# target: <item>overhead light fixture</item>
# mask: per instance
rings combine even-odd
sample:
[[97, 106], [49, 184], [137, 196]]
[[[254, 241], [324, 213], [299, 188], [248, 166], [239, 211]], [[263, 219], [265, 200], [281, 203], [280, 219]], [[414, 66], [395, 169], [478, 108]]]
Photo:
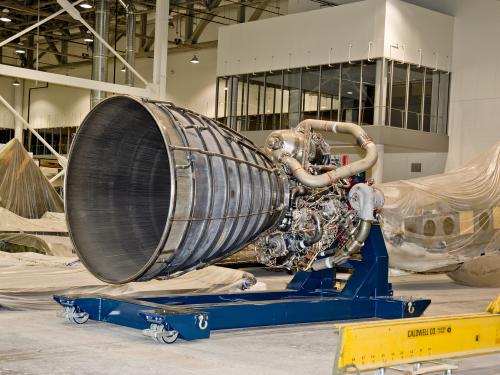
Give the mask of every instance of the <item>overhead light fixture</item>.
[[197, 54], [194, 54], [191, 60], [189, 61], [194, 64], [198, 64], [200, 62], [197, 56], [195, 55]]
[[91, 9], [93, 6], [87, 2], [84, 2], [79, 5], [82, 8], [87, 9]]
[[123, 66], [122, 65], [121, 72], [126, 72], [126, 68], [127, 67]]
[[354, 93], [351, 91], [347, 91], [347, 92], [348, 95], [352, 95]]
[[88, 42], [89, 43], [93, 42], [93, 38], [87, 36], [83, 38], [84, 42]]
[[20, 86], [21, 84], [17, 79], [11, 84], [14, 86]]
[[25, 50], [20, 48], [16, 48], [15, 52], [18, 54], [25, 54], [26, 52]]
[[9, 9], [5, 8], [2, 11], [3, 14], [0, 17], [0, 21], [2, 22], [9, 23], [13, 20], [7, 16], [9, 13], [10, 12]]

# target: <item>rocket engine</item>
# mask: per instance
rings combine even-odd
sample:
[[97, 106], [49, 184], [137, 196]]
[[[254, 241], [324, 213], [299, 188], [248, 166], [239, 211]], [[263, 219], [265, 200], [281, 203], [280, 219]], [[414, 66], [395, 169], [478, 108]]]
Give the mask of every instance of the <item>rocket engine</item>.
[[[298, 270], [318, 270], [333, 267], [346, 261], [358, 253], [369, 233], [377, 211], [383, 204], [383, 194], [367, 184], [351, 185], [349, 178], [371, 167], [377, 160], [376, 147], [359, 125], [306, 119], [294, 129], [271, 132], [262, 151], [246, 138], [206, 117], [168, 103], [150, 101], [124, 96], [114, 96], [97, 105], [83, 121], [71, 148], [66, 178], [65, 201], [68, 228], [78, 255], [89, 271], [102, 280], [111, 283], [148, 280], [159, 277], [174, 277], [182, 273], [206, 266], [232, 254], [248, 244], [253, 244], [261, 262], [269, 266]], [[339, 158], [329, 153], [329, 146], [318, 131], [351, 134], [365, 153], [364, 159], [343, 166]]]

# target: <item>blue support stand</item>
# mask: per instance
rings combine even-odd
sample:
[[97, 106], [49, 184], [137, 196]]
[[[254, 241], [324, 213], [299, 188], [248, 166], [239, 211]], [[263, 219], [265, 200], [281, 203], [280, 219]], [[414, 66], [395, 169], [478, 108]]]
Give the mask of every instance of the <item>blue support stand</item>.
[[111, 323], [144, 330], [145, 334], [154, 337], [157, 341], [169, 343], [174, 341], [179, 337], [186, 340], [208, 338], [212, 330], [330, 321], [373, 318], [393, 319], [420, 316], [432, 301], [394, 298], [391, 285], [388, 281], [388, 255], [379, 225], [372, 225], [371, 233], [362, 250], [360, 260], [351, 260], [346, 266], [352, 268], [352, 274], [340, 291], [333, 287], [338, 281], [335, 268], [313, 272], [300, 272], [295, 275], [285, 291], [248, 292], [224, 294], [202, 294], [163, 296], [132, 299], [93, 294], [89, 295], [55, 295], [54, 299], [64, 307], [66, 317], [75, 323], [82, 323], [89, 319]]

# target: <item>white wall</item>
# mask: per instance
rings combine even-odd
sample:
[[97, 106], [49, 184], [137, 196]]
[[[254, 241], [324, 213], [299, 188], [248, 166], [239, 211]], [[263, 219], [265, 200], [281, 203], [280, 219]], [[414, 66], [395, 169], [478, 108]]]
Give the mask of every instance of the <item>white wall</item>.
[[334, 7], [330, 7], [249, 23], [228, 26], [219, 28], [219, 45], [217, 74], [221, 76], [242, 73], [260, 72], [275, 69], [343, 62], [371, 58], [386, 57], [449, 71], [453, 32], [453, 21], [452, 17], [397, 0], [367, 0]]
[[[388, 182], [398, 180], [402, 180], [444, 173], [446, 163], [447, 153], [384, 153], [383, 182]], [[411, 172], [411, 163], [421, 163], [421, 173]]]
[[[300, 13], [253, 22], [228, 26], [219, 28], [218, 64], [217, 72], [219, 76], [287, 68], [347, 61], [349, 53], [349, 44], [351, 44], [351, 60], [359, 60], [367, 58], [369, 42], [373, 42], [373, 56], [381, 56], [383, 51], [383, 35], [385, 11], [385, 0], [370, 0], [361, 2]], [[334, 48], [333, 54], [330, 48]]]
[[[168, 100], [178, 105], [213, 118], [215, 109], [216, 49], [206, 49], [197, 53], [200, 63], [195, 65], [189, 62], [194, 53], [190, 52], [173, 54], [168, 57], [168, 68], [167, 91]], [[90, 90], [54, 85], [49, 85], [49, 87], [32, 90], [30, 110], [30, 123], [36, 128], [79, 126], [90, 109]], [[13, 79], [1, 77], [0, 82], [0, 92], [10, 103], [13, 99]], [[13, 118], [3, 106], [0, 109], [0, 126], [13, 128]], [[137, 68], [147, 76], [152, 73], [152, 59], [142, 59], [137, 61]], [[26, 81], [24, 97], [24, 117], [27, 118], [28, 104], [28, 89], [35, 86], [35, 82]], [[85, 66], [71, 72], [72, 75], [88, 77], [90, 73], [90, 66]], [[120, 63], [116, 73], [117, 83], [124, 83], [124, 74], [120, 71], [121, 65]], [[108, 78], [113, 78], [112, 63], [110, 62]], [[45, 83], [39, 82], [38, 86], [45, 86]]]
[[495, 0], [485, 0], [477, 1], [457, 0], [455, 6], [455, 17], [452, 68], [450, 113], [449, 127], [450, 145], [447, 169], [452, 169], [475, 157], [500, 140], [500, 50], [499, 46], [500, 32], [500, 2]]
[[[10, 105], [14, 106], [14, 88], [12, 85], [15, 79], [7, 77], [0, 77], [0, 95], [2, 95]], [[10, 112], [5, 108], [3, 104], [0, 104], [0, 128], [5, 128], [14, 129], [14, 118]]]
[[193, 52], [180, 53], [169, 56], [168, 61], [167, 96], [168, 100], [180, 106], [185, 107], [199, 113], [213, 118], [215, 114], [215, 108], [216, 60], [217, 50], [215, 49], [207, 49], [197, 52], [197, 56], [200, 60], [200, 64], [193, 64], [188, 61], [193, 57]]
[[388, 0], [386, 4], [385, 32], [384, 41], [384, 53], [385, 57], [418, 64], [429, 67], [435, 67], [439, 69], [449, 71], [451, 66], [451, 62], [453, 35], [453, 17], [397, 0]]
[[[79, 126], [90, 109], [89, 91], [82, 89], [52, 85], [47, 88], [39, 88], [31, 91], [31, 104], [29, 108], [30, 116], [30, 123], [33, 127], [38, 128], [66, 127]], [[25, 85], [24, 106], [24, 116], [27, 120], [28, 104], [28, 89], [31, 87], [36, 87], [34, 82]], [[42, 82], [37, 86], [46, 86]]]

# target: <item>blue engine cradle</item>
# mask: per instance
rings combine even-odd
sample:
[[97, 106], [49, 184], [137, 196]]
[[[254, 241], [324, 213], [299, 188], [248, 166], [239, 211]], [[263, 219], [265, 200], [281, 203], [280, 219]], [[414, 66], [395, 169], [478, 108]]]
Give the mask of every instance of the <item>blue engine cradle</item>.
[[88, 318], [138, 329], [148, 329], [152, 324], [169, 332], [175, 332], [175, 338], [180, 337], [185, 340], [208, 338], [213, 330], [344, 320], [374, 318], [392, 319], [420, 316], [432, 301], [425, 299], [421, 300], [394, 298], [391, 285], [388, 281], [388, 255], [379, 225], [372, 225], [371, 233], [362, 250], [360, 260], [352, 260], [346, 265], [353, 268], [352, 274], [341, 291], [335, 290], [334, 285], [337, 281], [335, 269], [311, 272], [300, 272], [295, 275], [285, 291], [248, 292], [224, 294], [211, 294], [171, 295], [133, 299], [94, 294], [84, 295], [55, 295], [54, 299], [66, 309], [70, 310], [84, 321]]

